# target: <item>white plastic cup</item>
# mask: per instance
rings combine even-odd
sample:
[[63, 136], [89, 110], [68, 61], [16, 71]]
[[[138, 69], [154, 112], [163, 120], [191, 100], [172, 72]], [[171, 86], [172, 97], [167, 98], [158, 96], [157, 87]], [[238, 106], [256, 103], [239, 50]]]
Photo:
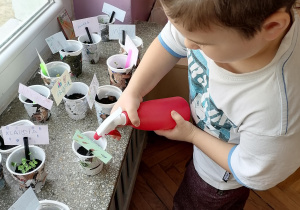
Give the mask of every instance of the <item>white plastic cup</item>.
[[4, 188], [5, 186], [5, 181], [3, 171], [2, 160], [2, 156], [0, 152], [0, 190]]
[[[85, 118], [86, 114], [88, 110], [88, 106], [87, 97], [89, 89], [89, 88], [85, 83], [79, 82], [73, 82], [71, 87], [69, 91], [67, 92], [66, 96], [63, 97], [64, 105], [65, 103], [65, 108], [68, 114], [68, 115], [71, 119], [78, 120]], [[69, 99], [65, 97], [76, 93], [78, 93], [84, 95], [82, 98], [76, 99]]]
[[41, 200], [43, 201], [39, 201], [40, 205], [37, 210], [57, 210], [55, 209], [60, 210], [70, 210], [70, 208], [65, 204], [57, 201], [51, 200]]
[[70, 67], [67, 63], [60, 61], [54, 61], [46, 64], [47, 69], [49, 74], [49, 76], [45, 75], [42, 70], [40, 71], [41, 75], [42, 80], [43, 78], [44, 83], [47, 87], [51, 89], [57, 80], [66, 70], [70, 73], [71, 71]]
[[82, 72], [82, 51], [83, 47], [82, 43], [76, 40], [67, 40], [68, 45], [69, 46], [64, 49], [59, 51], [60, 57], [62, 61], [67, 63], [70, 67], [71, 68], [71, 72], [74, 76], [78, 77]]
[[121, 54], [115, 54], [117, 55], [113, 55], [108, 58], [106, 63], [107, 63], [110, 80], [110, 85], [113, 85], [118, 87], [123, 91], [127, 86], [131, 78], [132, 74], [133, 65], [129, 66], [130, 67], [125, 68], [126, 61], [127, 59], [127, 55]]
[[[140, 37], [136, 36], [134, 36], [136, 37], [131, 39], [135, 45], [137, 47], [139, 51], [139, 56], [140, 54], [140, 52], [143, 47], [143, 41]], [[120, 39], [119, 38], [120, 51], [118, 51], [122, 54], [125, 53], [123, 54], [127, 54], [126, 50], [125, 49], [125, 45], [122, 44], [122, 40]]]
[[101, 15], [97, 16], [97, 17], [99, 25], [99, 31], [98, 33], [100, 34], [101, 38], [102, 41], [105, 42], [109, 41], [109, 24], [114, 24], [115, 20], [115, 19], [114, 17], [111, 23], [109, 23], [110, 17], [111, 16], [105, 15]]
[[[100, 159], [93, 155], [94, 156], [86, 156], [82, 155], [77, 152], [78, 148], [82, 146], [76, 142], [73, 139], [72, 146], [73, 151], [79, 159], [79, 162], [81, 166], [81, 168], [84, 174], [92, 176], [97, 174], [101, 171], [103, 167], [103, 163]], [[107, 145], [107, 141], [105, 138], [101, 138], [98, 140], [94, 140], [93, 135], [94, 137], [95, 131], [85, 131], [87, 132], [83, 132], [83, 134], [96, 143], [104, 150], [106, 149]]]
[[98, 63], [100, 56], [100, 50], [101, 44], [100, 46], [101, 41], [101, 37], [99, 34], [93, 33], [91, 35], [93, 42], [92, 44], [88, 44], [90, 41], [87, 34], [83, 35], [78, 37], [78, 41], [82, 43], [83, 47], [82, 54], [82, 59], [91, 63], [91, 64], [95, 64]]
[[12, 176], [17, 182], [19, 184], [19, 188], [24, 192], [25, 191], [30, 187], [36, 192], [39, 193], [44, 185], [47, 175], [46, 171], [45, 170], [45, 162], [46, 156], [45, 151], [41, 148], [33, 145], [29, 145], [30, 153], [30, 157], [32, 161], [33, 157], [34, 159], [38, 159], [42, 161], [42, 162], [37, 168], [30, 172], [22, 174], [23, 173], [16, 173], [15, 171], [16, 167], [11, 164], [13, 162], [17, 163], [21, 163], [21, 159], [25, 157], [24, 146], [21, 147], [15, 150], [10, 154], [9, 155], [6, 162], [6, 167]]
[[[33, 103], [26, 102], [27, 98], [24, 96], [20, 94], [19, 95], [19, 100], [23, 103], [26, 110], [30, 118], [30, 120], [43, 123], [48, 120], [51, 114], [50, 112], [51, 111], [46, 108], [38, 104], [33, 102]], [[39, 85], [30, 85], [32, 86], [27, 86], [31, 89], [47, 98], [49, 98], [51, 93], [49, 88], [45, 87], [47, 86]]]
[[[112, 96], [116, 97], [117, 101], [119, 99], [122, 93], [122, 90], [119, 88], [115, 86], [111, 85], [102, 85], [104, 86], [100, 86], [97, 90], [97, 96], [99, 100], [103, 98], [107, 98], [108, 96]], [[115, 104], [115, 102], [110, 104], [108, 104], [100, 103], [95, 100], [95, 107], [97, 118], [99, 125], [109, 116], [112, 108]]]

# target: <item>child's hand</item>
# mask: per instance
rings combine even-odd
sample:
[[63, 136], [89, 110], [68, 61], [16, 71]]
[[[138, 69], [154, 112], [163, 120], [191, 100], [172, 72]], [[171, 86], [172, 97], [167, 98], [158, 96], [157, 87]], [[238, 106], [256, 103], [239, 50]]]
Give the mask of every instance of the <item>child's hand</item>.
[[156, 134], [164, 136], [169, 139], [173, 140], [177, 140], [184, 141], [192, 143], [194, 135], [195, 135], [195, 129], [197, 129], [193, 124], [188, 121], [184, 120], [182, 116], [175, 111], [173, 110], [171, 113], [172, 118], [173, 118], [176, 123], [176, 127], [175, 125], [174, 129], [168, 130], [159, 130], [155, 131]]
[[111, 113], [115, 111], [118, 107], [121, 107], [123, 111], [126, 111], [131, 122], [135, 127], [139, 126], [140, 122], [139, 115], [138, 117], [137, 111], [141, 102], [142, 102], [142, 98], [134, 95], [132, 93], [125, 90], [117, 101], [113, 108], [112, 107]]

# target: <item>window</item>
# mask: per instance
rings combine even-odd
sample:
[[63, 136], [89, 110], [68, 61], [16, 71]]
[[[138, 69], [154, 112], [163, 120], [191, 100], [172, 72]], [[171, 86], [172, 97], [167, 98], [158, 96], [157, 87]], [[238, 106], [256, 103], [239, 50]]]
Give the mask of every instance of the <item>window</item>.
[[53, 0], [0, 0], [0, 35], [1, 39], [0, 40], [0, 49], [2, 50], [12, 41], [24, 30], [29, 27], [32, 23], [34, 21], [53, 3]]
[[[47, 0], [45, 4], [29, 18], [26, 24], [24, 25], [7, 40], [0, 49], [0, 114], [7, 108], [9, 108], [9, 104], [17, 97], [19, 83], [26, 84], [39, 67], [39, 60], [37, 56], [36, 49], [39, 51], [44, 60], [45, 60], [51, 56], [51, 51], [44, 39], [62, 30], [61, 29], [57, 20], [57, 16], [66, 9], [71, 17], [73, 17], [73, 0]], [[14, 0], [0, 0], [0, 20], [7, 11], [2, 9], [3, 3], [9, 2]], [[33, 0], [17, 0], [22, 3], [25, 2], [27, 3]], [[4, 40], [1, 35], [0, 38]]]

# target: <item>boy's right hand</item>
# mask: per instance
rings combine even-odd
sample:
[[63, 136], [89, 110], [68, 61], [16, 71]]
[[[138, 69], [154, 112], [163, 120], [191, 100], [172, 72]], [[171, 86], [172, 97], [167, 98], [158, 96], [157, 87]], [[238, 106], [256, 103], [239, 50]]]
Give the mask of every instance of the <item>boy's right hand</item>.
[[111, 111], [112, 114], [118, 107], [121, 107], [123, 111], [126, 111], [131, 122], [135, 127], [138, 127], [140, 124], [140, 120], [137, 111], [139, 107], [141, 102], [143, 101], [142, 97], [141, 97], [137, 94], [132, 93], [125, 90], [124, 91], [121, 95], [121, 96], [113, 107]]

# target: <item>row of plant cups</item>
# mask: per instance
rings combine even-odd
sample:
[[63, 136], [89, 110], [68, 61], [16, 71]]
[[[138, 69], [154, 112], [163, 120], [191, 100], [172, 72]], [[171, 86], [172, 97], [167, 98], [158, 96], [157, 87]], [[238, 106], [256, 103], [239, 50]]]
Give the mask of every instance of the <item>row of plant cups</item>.
[[[101, 33], [97, 34], [91, 34], [94, 42], [93, 44], [86, 43], [90, 40], [87, 35], [81, 36], [76, 40], [66, 40], [69, 44], [67, 49], [59, 51], [60, 57], [62, 61], [55, 61], [46, 64], [49, 75], [46, 75], [41, 69], [41, 77], [46, 85], [33, 85], [28, 87], [49, 99], [51, 94], [51, 89], [59, 76], [63, 74], [66, 70], [71, 74], [77, 77], [82, 73], [82, 60], [88, 61], [92, 64], [99, 62], [101, 41], [107, 41], [108, 24], [106, 22], [107, 17], [99, 15], [98, 19], [101, 26]], [[5, 181], [3, 173], [2, 154], [8, 154], [7, 162], [4, 164], [23, 192], [31, 186], [36, 193], [40, 191], [44, 185], [47, 175], [45, 168], [45, 163], [46, 155], [44, 150], [38, 146], [30, 145], [29, 147], [31, 156], [30, 161], [25, 158], [24, 146], [19, 145], [11, 146], [5, 145], [0, 134], [1, 141], [0, 150], [0, 190], [5, 186]], [[118, 54], [110, 56], [107, 60], [108, 71], [110, 80], [110, 85], [100, 86], [97, 90], [97, 94], [95, 100], [95, 107], [97, 119], [99, 125], [109, 116], [111, 109], [126, 87], [131, 77], [133, 66], [129, 66], [128, 68], [124, 68], [126, 62], [127, 56], [124, 46], [119, 39], [120, 49]], [[87, 96], [89, 89], [88, 85], [82, 82], [73, 82], [71, 88], [63, 98], [66, 111], [69, 117], [74, 120], [79, 120], [85, 118], [88, 108]], [[82, 172], [87, 175], [96, 175], [103, 169], [103, 162], [73, 140], [72, 143], [72, 149], [78, 160]], [[31, 121], [27, 120], [21, 120], [10, 124], [11, 126], [34, 125], [33, 122], [45, 123], [51, 116], [51, 111], [19, 94], [19, 100], [23, 103]], [[53, 206], [60, 207], [60, 209], [69, 209], [65, 204], [55, 201], [46, 200], [40, 202], [42, 206], [48, 207]], [[132, 41], [140, 50], [143, 46], [143, 41], [137, 36]], [[106, 138], [96, 142], [104, 150], [106, 150], [107, 144]], [[87, 131], [82, 133], [94, 142], [94, 131]], [[78, 98], [73, 98], [69, 96], [76, 94], [81, 96]]]

